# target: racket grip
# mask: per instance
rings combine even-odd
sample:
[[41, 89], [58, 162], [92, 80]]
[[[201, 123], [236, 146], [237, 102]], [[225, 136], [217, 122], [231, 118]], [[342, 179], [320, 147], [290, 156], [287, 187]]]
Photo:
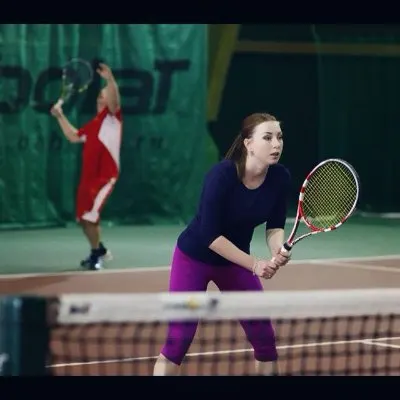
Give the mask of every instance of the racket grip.
[[[280, 254], [285, 255], [283, 256], [289, 257], [291, 252], [292, 246], [291, 246], [286, 243], [284, 243], [280, 250]], [[273, 262], [275, 262], [275, 257], [274, 257], [270, 260]]]
[[61, 107], [63, 105], [64, 101], [61, 97], [60, 100], [59, 98], [55, 105], [55, 107]]
[[284, 243], [282, 247], [281, 248], [280, 252], [282, 255], [289, 256], [292, 248], [293, 247], [288, 244], [289, 243]]

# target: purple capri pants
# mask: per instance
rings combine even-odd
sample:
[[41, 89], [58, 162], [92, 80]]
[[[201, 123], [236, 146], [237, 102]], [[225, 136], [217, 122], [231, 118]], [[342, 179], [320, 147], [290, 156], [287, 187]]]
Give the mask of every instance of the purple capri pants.
[[[263, 291], [259, 278], [243, 267], [233, 264], [226, 266], [215, 266], [206, 264], [193, 259], [186, 255], [176, 246], [174, 251], [170, 276], [169, 292], [192, 291], [206, 291], [209, 282], [213, 281], [221, 291]], [[274, 330], [270, 320], [241, 320], [240, 323], [243, 328], [248, 339], [254, 350], [254, 356], [256, 360], [264, 362], [277, 360], [277, 354]], [[161, 351], [166, 358], [177, 365], [181, 364], [192, 342], [196, 332], [198, 323], [199, 322], [170, 322], [168, 328], [167, 339]]]

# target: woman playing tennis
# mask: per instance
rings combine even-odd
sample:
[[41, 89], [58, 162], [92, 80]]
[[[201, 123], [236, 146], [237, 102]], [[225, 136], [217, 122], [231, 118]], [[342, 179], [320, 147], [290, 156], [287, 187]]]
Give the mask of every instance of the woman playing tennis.
[[[170, 292], [195, 291], [206, 291], [209, 282], [213, 281], [221, 291], [263, 291], [260, 277], [267, 279], [272, 278], [280, 266], [285, 265], [290, 258], [279, 253], [284, 241], [284, 227], [286, 219], [287, 200], [290, 183], [290, 175], [287, 169], [278, 162], [283, 150], [283, 137], [279, 122], [270, 114], [257, 113], [249, 116], [243, 121], [242, 128], [228, 152], [225, 159], [214, 166], [206, 175], [197, 213], [185, 230], [179, 236], [172, 260], [169, 288]], [[197, 328], [197, 323], [184, 323], [174, 322], [169, 324], [167, 339], [154, 366], [154, 375], [174, 375], [178, 373], [179, 367], [191, 344]], [[266, 375], [276, 371], [277, 354], [274, 331], [270, 319], [256, 321], [240, 321], [246, 335], [254, 350], [256, 373]], [[250, 254], [250, 244], [255, 227], [266, 222], [266, 240], [274, 260], [259, 260]]]

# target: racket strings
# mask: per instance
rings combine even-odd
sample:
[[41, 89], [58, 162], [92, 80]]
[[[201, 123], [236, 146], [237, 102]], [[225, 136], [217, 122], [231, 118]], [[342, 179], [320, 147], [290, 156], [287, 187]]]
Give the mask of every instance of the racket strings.
[[355, 206], [358, 198], [358, 182], [356, 176], [346, 164], [336, 161], [330, 161], [317, 169], [310, 177], [304, 192], [303, 202], [302, 206], [303, 212], [303, 217], [307, 223], [318, 229], [327, 229], [340, 223], [351, 213]]
[[88, 63], [81, 60], [75, 60], [69, 62], [65, 67], [63, 73], [63, 85], [65, 91], [71, 94], [74, 92], [80, 92], [87, 88], [87, 86], [91, 83], [93, 76], [93, 72], [91, 67]]

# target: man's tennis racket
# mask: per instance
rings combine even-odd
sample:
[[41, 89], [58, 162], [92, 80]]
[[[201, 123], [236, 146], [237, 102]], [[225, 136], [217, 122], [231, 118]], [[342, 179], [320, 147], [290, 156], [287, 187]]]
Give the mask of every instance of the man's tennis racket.
[[70, 99], [73, 95], [84, 92], [88, 88], [91, 83], [93, 79], [93, 70], [91, 66], [87, 61], [78, 58], [74, 58], [67, 62], [64, 66], [62, 70], [62, 81], [61, 94], [55, 106], [60, 106]]
[[[288, 254], [296, 243], [307, 237], [318, 233], [331, 231], [336, 229], [342, 225], [353, 213], [355, 209], [359, 198], [360, 186], [358, 175], [354, 168], [346, 161], [339, 159], [327, 159], [316, 166], [308, 175], [304, 181], [299, 194], [297, 213], [294, 225], [290, 235], [280, 251], [283, 255]], [[301, 219], [310, 230], [310, 231], [295, 238]]]

